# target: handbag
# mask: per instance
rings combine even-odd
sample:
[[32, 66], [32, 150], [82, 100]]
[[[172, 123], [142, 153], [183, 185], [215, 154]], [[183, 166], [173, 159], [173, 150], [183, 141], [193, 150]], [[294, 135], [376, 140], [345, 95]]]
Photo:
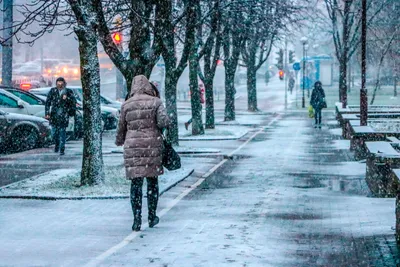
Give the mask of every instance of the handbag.
[[181, 168], [181, 159], [179, 155], [174, 149], [171, 144], [162, 133], [163, 143], [164, 145], [162, 155], [162, 165], [167, 169], [171, 171], [174, 170]]
[[308, 114], [309, 118], [314, 118], [314, 110], [312, 106], [310, 105], [308, 108]]
[[322, 108], [327, 108], [327, 104], [325, 100], [326, 99], [323, 99], [322, 106]]

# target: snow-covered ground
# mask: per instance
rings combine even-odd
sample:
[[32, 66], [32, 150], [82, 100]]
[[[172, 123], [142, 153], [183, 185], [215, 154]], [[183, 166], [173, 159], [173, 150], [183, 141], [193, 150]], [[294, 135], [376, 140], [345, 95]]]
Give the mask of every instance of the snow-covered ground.
[[[117, 166], [105, 166], [105, 179], [104, 184], [93, 186], [80, 186], [80, 169], [58, 169], [24, 180], [0, 188], [0, 197], [8, 197], [12, 196], [19, 197], [50, 198], [105, 198], [128, 197], [130, 190], [130, 181], [126, 179], [124, 166], [121, 165]], [[195, 167], [192, 160], [183, 157], [182, 162], [183, 166], [181, 169], [174, 171], [165, 170], [165, 174], [159, 177], [159, 186], [161, 192], [170, 186], [187, 177], [193, 172]]]

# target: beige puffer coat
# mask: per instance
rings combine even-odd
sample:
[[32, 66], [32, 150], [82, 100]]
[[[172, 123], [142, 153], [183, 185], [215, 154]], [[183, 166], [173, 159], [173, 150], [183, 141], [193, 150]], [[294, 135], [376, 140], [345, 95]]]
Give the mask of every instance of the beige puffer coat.
[[116, 145], [120, 146], [124, 144], [124, 159], [127, 179], [132, 179], [140, 177], [156, 177], [163, 174], [162, 157], [163, 141], [161, 133], [161, 129], [169, 127], [169, 119], [161, 100], [155, 96], [152, 88], [147, 78], [142, 75], [134, 77], [129, 99], [122, 104], [121, 112], [116, 139]]

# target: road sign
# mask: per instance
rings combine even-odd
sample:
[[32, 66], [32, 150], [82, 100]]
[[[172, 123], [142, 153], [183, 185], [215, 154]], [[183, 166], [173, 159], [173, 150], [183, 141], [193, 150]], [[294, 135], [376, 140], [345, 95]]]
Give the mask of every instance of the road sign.
[[299, 71], [301, 68], [301, 66], [299, 62], [297, 62], [293, 64], [293, 68], [295, 71]]

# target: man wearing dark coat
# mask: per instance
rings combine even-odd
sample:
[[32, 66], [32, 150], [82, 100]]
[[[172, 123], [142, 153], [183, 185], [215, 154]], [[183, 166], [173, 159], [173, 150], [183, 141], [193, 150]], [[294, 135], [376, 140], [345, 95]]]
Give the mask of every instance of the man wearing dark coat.
[[55, 147], [54, 151], [57, 153], [60, 152], [60, 155], [64, 155], [65, 151], [66, 133], [66, 129], [69, 123], [69, 117], [74, 117], [76, 110], [76, 99], [72, 90], [67, 88], [66, 87], [66, 82], [63, 77], [59, 77], [56, 81], [56, 87], [51, 88], [46, 100], [45, 109], [45, 118], [49, 120], [52, 127], [53, 139], [55, 143]]

